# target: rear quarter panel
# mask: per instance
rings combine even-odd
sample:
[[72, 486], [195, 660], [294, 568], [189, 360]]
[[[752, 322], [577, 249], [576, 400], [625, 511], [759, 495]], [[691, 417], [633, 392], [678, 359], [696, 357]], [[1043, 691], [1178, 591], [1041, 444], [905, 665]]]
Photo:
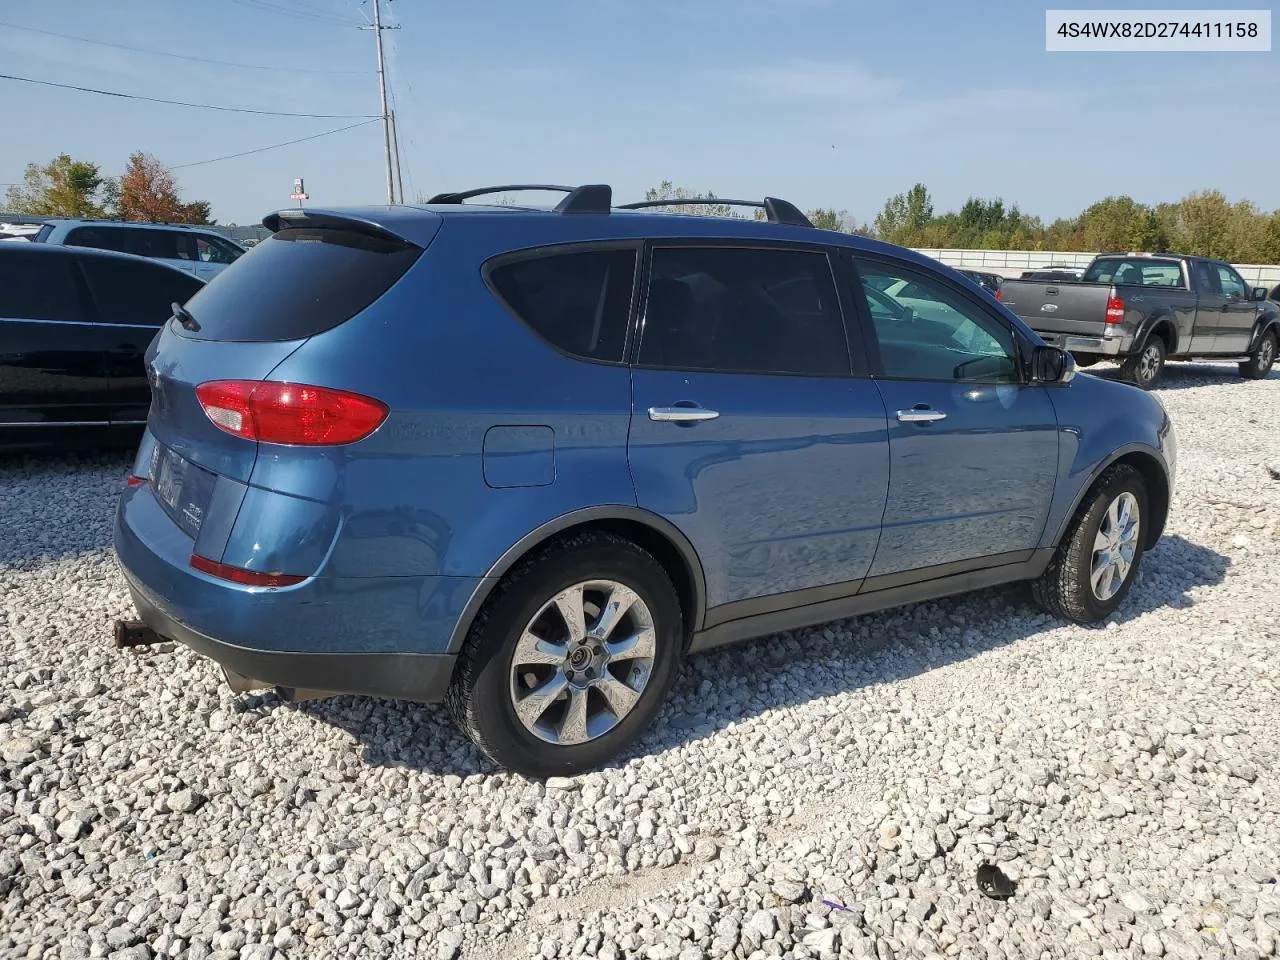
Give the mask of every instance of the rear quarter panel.
[[1139, 453], [1153, 457], [1160, 465], [1172, 484], [1172, 465], [1168, 462], [1161, 435], [1166, 414], [1156, 397], [1129, 385], [1082, 374], [1065, 387], [1048, 389], [1058, 417], [1060, 443], [1059, 476], [1041, 547], [1051, 547], [1057, 543], [1080, 501], [1099, 474], [1110, 464], [1128, 454]]
[[[499, 303], [482, 280], [480, 265], [491, 251], [464, 235], [449, 243], [450, 223], [418, 262], [379, 302], [345, 324], [313, 338], [272, 372], [272, 379], [322, 384], [376, 397], [392, 408], [387, 421], [368, 439], [342, 448], [279, 448], [261, 444], [250, 484], [322, 501], [341, 516], [341, 530], [324, 574], [349, 577], [446, 575], [483, 576], [514, 543], [539, 526], [578, 509], [610, 503], [634, 507], [635, 497], [625, 457], [630, 409], [630, 378], [627, 366], [590, 363], [566, 357], [539, 339]], [[495, 253], [513, 244], [488, 232]]]

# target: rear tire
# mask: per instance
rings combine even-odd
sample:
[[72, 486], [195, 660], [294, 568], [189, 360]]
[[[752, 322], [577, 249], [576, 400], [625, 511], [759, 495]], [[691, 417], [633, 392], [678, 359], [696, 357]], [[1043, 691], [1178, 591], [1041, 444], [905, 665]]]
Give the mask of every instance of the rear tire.
[[1127, 595], [1137, 574], [1144, 553], [1143, 544], [1146, 524], [1150, 522], [1145, 482], [1138, 470], [1124, 463], [1106, 469], [1092, 487], [1077, 510], [1048, 567], [1032, 585], [1033, 596], [1041, 607], [1055, 616], [1079, 623], [1090, 623], [1104, 620], [1118, 608]]
[[1144, 390], [1152, 390], [1160, 379], [1165, 361], [1167, 350], [1164, 340], [1157, 334], [1152, 334], [1147, 339], [1139, 351], [1125, 359], [1121, 368], [1121, 376], [1125, 379]]
[[[592, 530], [551, 542], [517, 565], [494, 590], [469, 631], [446, 700], [455, 722], [494, 763], [529, 777], [567, 776], [600, 766], [629, 746], [655, 717], [674, 678], [682, 652], [683, 622], [679, 598], [665, 569], [653, 556], [625, 538]], [[614, 617], [606, 618], [615, 603], [625, 608]]]
[[1083, 368], [1091, 367], [1099, 362], [1099, 356], [1090, 354], [1076, 354], [1072, 353], [1078, 367]]
[[1256, 380], [1266, 378], [1275, 364], [1277, 357], [1277, 339], [1274, 331], [1269, 330], [1262, 337], [1254, 354], [1246, 361], [1239, 363], [1239, 372], [1242, 377]]

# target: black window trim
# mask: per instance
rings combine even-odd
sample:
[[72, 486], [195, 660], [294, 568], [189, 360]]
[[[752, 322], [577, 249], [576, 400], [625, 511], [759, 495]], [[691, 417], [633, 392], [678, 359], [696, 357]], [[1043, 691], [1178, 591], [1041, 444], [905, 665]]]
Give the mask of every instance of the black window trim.
[[[643, 239], [623, 239], [562, 242], [532, 246], [501, 253], [486, 259], [481, 266], [481, 278], [489, 292], [507, 313], [517, 320], [523, 329], [564, 358], [577, 362], [614, 367], [628, 367], [635, 335], [637, 299], [640, 295], [640, 281], [642, 270]], [[621, 360], [616, 361], [593, 358], [570, 352], [545, 337], [519, 314], [498, 290], [492, 279], [492, 272], [505, 265], [567, 254], [617, 251], [624, 250], [632, 252], [635, 258], [630, 299], [628, 306]]]
[[[637, 369], [696, 373], [708, 375], [735, 376], [795, 377], [824, 380], [867, 379], [868, 370], [864, 357], [853, 349], [856, 334], [851, 325], [853, 305], [841, 281], [838, 252], [844, 248], [823, 243], [774, 239], [695, 237], [649, 238], [645, 240], [637, 296], [633, 303], [633, 320], [631, 326], [635, 333], [628, 357], [629, 364]], [[654, 250], [670, 248], [731, 249], [818, 253], [826, 257], [832, 283], [837, 295], [837, 304], [845, 339], [847, 363], [846, 372], [834, 375], [771, 371], [756, 372], [670, 366], [651, 366], [640, 364], [639, 355], [648, 305], [648, 293]]]
[[[849, 293], [854, 301], [863, 344], [871, 365], [871, 379], [899, 382], [923, 382], [936, 383], [1028, 386], [1032, 383], [1030, 376], [1031, 357], [1035, 344], [1028, 340], [1019, 328], [998, 312], [991, 309], [976, 296], [938, 271], [905, 259], [850, 247], [845, 249], [844, 264], [847, 271]], [[988, 380], [931, 379], [918, 377], [894, 377], [886, 374], [872, 320], [865, 299], [861, 294], [862, 281], [857, 266], [858, 260], [881, 264], [890, 269], [907, 271], [936, 282], [948, 290], [954, 293], [1011, 333], [1018, 356], [1019, 379], [1012, 383]]]

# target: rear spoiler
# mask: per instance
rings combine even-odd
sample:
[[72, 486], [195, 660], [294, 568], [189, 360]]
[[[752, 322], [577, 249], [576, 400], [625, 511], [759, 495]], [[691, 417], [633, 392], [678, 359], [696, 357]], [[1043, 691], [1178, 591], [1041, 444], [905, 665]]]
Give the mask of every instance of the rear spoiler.
[[334, 211], [297, 208], [286, 208], [263, 217], [262, 225], [274, 233], [289, 229], [338, 229], [404, 245], [425, 247], [382, 223], [364, 216]]

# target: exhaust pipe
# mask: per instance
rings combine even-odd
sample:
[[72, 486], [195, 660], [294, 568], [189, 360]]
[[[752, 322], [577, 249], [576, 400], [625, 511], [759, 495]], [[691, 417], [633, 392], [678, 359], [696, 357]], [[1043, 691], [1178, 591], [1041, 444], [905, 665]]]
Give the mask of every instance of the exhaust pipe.
[[113, 627], [114, 647], [119, 648], [124, 648], [149, 645], [164, 642], [163, 638], [143, 622], [138, 620], [116, 620]]

